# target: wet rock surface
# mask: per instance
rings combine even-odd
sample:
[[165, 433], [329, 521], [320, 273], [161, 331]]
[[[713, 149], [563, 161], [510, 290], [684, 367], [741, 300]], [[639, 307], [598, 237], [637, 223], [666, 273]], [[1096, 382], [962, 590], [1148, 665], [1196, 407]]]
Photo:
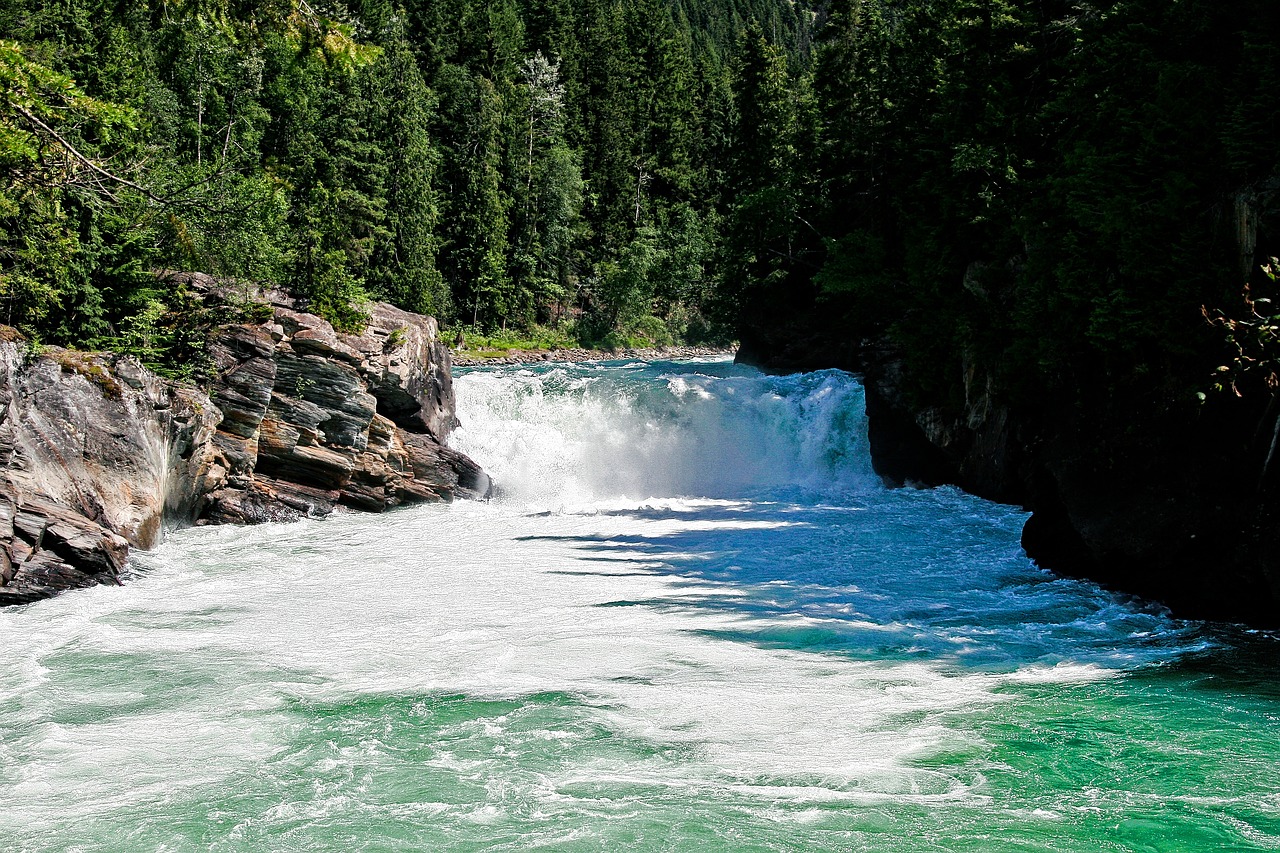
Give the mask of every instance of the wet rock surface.
[[159, 542], [166, 524], [194, 522], [209, 488], [224, 478], [212, 439], [220, 412], [196, 389], [165, 382], [126, 358], [53, 349], [32, 356], [19, 341], [0, 343], [0, 554], [0, 604], [35, 600], [69, 588], [117, 580], [131, 546], [150, 547]]

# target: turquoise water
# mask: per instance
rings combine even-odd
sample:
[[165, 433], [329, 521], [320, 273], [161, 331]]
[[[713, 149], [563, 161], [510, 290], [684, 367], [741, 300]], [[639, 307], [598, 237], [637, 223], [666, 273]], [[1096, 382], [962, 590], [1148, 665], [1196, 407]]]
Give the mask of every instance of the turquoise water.
[[949, 490], [884, 490], [868, 466], [860, 385], [841, 373], [769, 378], [724, 362], [563, 366], [466, 372], [457, 379], [463, 428], [454, 439], [503, 485], [496, 500], [263, 527], [182, 530], [137, 561], [132, 582], [0, 612], [0, 851], [799, 850], [904, 851], [1232, 851], [1280, 849], [1280, 691], [1276, 637], [1229, 626], [1175, 620], [1155, 606], [1038, 571], [1017, 546], [1024, 514]]

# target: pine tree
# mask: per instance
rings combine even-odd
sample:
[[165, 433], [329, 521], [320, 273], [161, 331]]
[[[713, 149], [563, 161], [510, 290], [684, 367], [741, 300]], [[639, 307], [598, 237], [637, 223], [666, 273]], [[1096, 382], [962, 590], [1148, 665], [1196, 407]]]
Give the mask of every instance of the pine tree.
[[733, 83], [735, 121], [731, 149], [733, 154], [726, 178], [726, 224], [721, 264], [721, 291], [742, 309], [752, 310], [755, 291], [783, 288], [798, 261], [799, 201], [794, 192], [797, 120], [794, 82], [788, 72], [785, 56], [765, 38], [761, 29], [753, 24], [743, 35]]
[[502, 168], [508, 141], [502, 135], [503, 103], [494, 84], [485, 77], [448, 65], [436, 79], [441, 102], [437, 137], [445, 144], [440, 183], [447, 206], [443, 219], [444, 246], [439, 266], [449, 284], [459, 316], [472, 324], [492, 328], [502, 325], [513, 301], [512, 282], [507, 268], [510, 198], [503, 190]]
[[402, 13], [392, 16], [378, 37], [385, 50], [372, 80], [371, 103], [387, 160], [386, 197], [386, 240], [375, 245], [371, 254], [368, 287], [372, 293], [411, 311], [446, 316], [451, 313], [450, 297], [436, 264], [439, 199], [434, 185], [439, 155], [428, 134], [433, 112], [432, 95], [426, 86], [408, 41]]

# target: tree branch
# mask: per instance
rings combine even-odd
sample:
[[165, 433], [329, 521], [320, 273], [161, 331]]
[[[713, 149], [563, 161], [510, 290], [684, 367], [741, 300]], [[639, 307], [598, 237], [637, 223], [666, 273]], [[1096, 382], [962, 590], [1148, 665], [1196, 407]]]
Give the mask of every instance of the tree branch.
[[160, 204], [165, 204], [166, 200], [159, 197], [149, 190], [125, 178], [116, 175], [101, 167], [90, 158], [80, 153], [72, 144], [34, 114], [22, 106], [14, 104], [13, 108], [19, 113], [54, 139], [77, 161], [101, 177], [118, 184], [129, 187], [138, 191], [154, 202]]

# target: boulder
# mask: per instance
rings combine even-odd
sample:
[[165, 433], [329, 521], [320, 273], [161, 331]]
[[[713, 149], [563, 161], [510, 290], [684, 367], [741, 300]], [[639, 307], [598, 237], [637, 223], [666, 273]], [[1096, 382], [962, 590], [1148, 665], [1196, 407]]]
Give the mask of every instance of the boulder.
[[364, 356], [362, 367], [370, 393], [377, 398], [379, 411], [406, 431], [427, 433], [443, 444], [458, 423], [454, 411], [450, 351], [439, 339], [438, 327], [434, 318], [413, 314], [383, 303], [371, 306], [368, 325], [361, 336], [344, 335], [341, 339]]

